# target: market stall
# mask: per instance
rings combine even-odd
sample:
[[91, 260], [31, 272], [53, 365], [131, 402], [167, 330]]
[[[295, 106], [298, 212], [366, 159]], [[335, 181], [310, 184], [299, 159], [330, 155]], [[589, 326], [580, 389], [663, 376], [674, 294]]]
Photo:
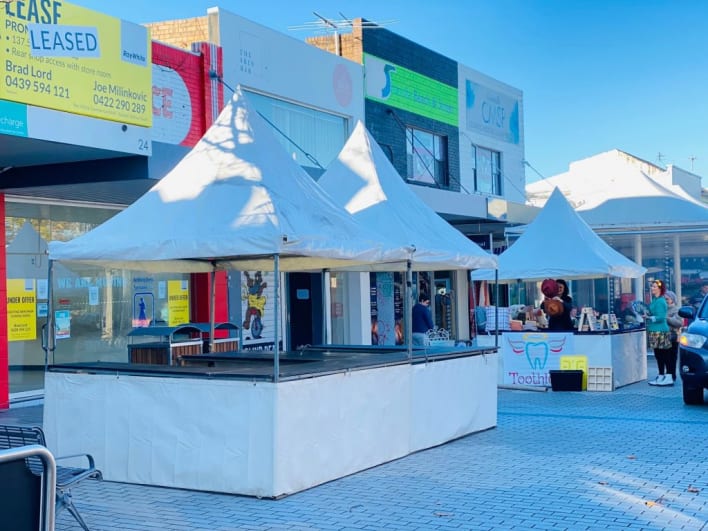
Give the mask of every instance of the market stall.
[[[278, 350], [281, 328], [275, 308], [275, 350], [267, 360], [229, 360], [239, 367], [226, 367], [87, 363], [50, 367], [45, 384], [44, 426], [50, 448], [60, 454], [90, 452], [107, 480], [270, 497], [283, 496], [496, 425], [496, 349], [475, 348], [402, 357], [388, 363], [380, 356], [367, 356], [368, 364], [291, 373], [292, 366], [307, 367], [310, 360], [293, 361], [292, 356]], [[68, 243], [51, 242], [49, 259], [144, 271], [210, 272], [222, 268], [274, 271], [276, 302], [280, 299], [280, 274], [284, 271], [315, 271], [388, 262], [404, 263], [411, 259], [411, 251], [376, 234], [376, 243], [346, 211], [337, 207], [309, 176], [286, 154], [266, 124], [247, 104], [240, 89], [196, 147], [141, 199], [99, 227]]]
[[[609, 370], [612, 375], [612, 389], [645, 379], [647, 370], [645, 329], [638, 323], [630, 327], [618, 324], [608, 301], [603, 305], [578, 304], [576, 329], [564, 332], [550, 332], [539, 323], [520, 322], [509, 308], [490, 310], [489, 315], [499, 317], [497, 327], [493, 319], [487, 321], [487, 333], [478, 336], [477, 345], [499, 345], [501, 358], [498, 380], [499, 385], [524, 386], [550, 386], [550, 370], [571, 369], [583, 369], [586, 377], [598, 369]], [[640, 278], [646, 270], [615, 251], [593, 232], [591, 228], [578, 216], [559, 190], [555, 189], [543, 209], [517, 240], [500, 256], [497, 278], [500, 283], [538, 282], [546, 278], [585, 279]], [[493, 272], [480, 270], [472, 273], [472, 279], [489, 281], [495, 278]], [[511, 330], [514, 319], [518, 321], [517, 330]]]

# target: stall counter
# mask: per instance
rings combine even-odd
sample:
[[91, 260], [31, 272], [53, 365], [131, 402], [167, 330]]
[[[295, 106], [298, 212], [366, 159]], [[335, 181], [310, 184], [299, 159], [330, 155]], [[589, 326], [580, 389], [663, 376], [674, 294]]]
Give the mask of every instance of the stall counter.
[[[647, 379], [647, 364], [646, 333], [644, 329], [592, 332], [505, 331], [499, 332], [498, 345], [500, 353], [498, 377], [499, 386], [524, 387], [551, 387], [550, 370], [584, 368], [586, 373], [588, 368], [611, 368], [613, 389]], [[493, 334], [484, 334], [476, 337], [476, 344], [480, 346], [495, 346], [498, 337]]]

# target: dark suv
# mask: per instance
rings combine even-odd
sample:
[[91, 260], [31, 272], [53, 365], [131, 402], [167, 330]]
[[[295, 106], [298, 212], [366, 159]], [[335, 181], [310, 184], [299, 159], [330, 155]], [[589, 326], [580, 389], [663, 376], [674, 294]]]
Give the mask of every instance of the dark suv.
[[704, 400], [704, 388], [708, 388], [708, 296], [706, 296], [700, 304], [697, 309], [691, 306], [680, 307], [679, 315], [689, 320], [689, 325], [681, 335], [679, 342], [679, 369], [683, 384], [683, 399], [685, 404], [702, 404]]

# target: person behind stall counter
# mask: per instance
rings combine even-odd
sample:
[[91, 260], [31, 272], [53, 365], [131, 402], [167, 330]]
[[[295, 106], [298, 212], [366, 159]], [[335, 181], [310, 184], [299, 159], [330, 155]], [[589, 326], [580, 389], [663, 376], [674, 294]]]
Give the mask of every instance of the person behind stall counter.
[[430, 303], [430, 299], [428, 295], [422, 293], [419, 297], [419, 302], [415, 304], [412, 310], [412, 339], [413, 345], [424, 346], [425, 342], [426, 332], [434, 328], [431, 312], [429, 307]]
[[574, 328], [572, 320], [572, 298], [569, 293], [569, 288], [567, 282], [562, 279], [556, 279], [556, 283], [558, 287], [558, 298], [563, 302], [563, 311], [561, 314], [554, 316], [550, 316], [549, 321], [549, 330], [568, 331], [572, 331]]
[[[567, 283], [563, 280], [546, 279], [542, 283], [541, 290], [545, 297], [541, 304], [541, 308], [535, 312], [537, 316], [537, 321], [545, 313], [548, 317], [547, 331], [563, 331], [570, 331], [573, 329], [571, 317], [572, 305], [572, 300], [569, 295]], [[543, 326], [540, 322], [538, 326]]]

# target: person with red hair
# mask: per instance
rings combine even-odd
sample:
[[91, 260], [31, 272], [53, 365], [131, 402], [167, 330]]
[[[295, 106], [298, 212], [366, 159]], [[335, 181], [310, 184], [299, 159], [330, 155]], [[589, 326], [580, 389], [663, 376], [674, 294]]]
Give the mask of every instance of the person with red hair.
[[658, 368], [658, 374], [655, 380], [649, 381], [649, 385], [660, 386], [672, 386], [674, 383], [669, 365], [671, 356], [671, 346], [670, 328], [667, 321], [668, 306], [665, 298], [666, 286], [662, 280], [657, 279], [651, 283], [651, 293], [652, 299], [648, 307], [648, 312], [646, 316], [646, 326], [648, 347], [653, 349]]

